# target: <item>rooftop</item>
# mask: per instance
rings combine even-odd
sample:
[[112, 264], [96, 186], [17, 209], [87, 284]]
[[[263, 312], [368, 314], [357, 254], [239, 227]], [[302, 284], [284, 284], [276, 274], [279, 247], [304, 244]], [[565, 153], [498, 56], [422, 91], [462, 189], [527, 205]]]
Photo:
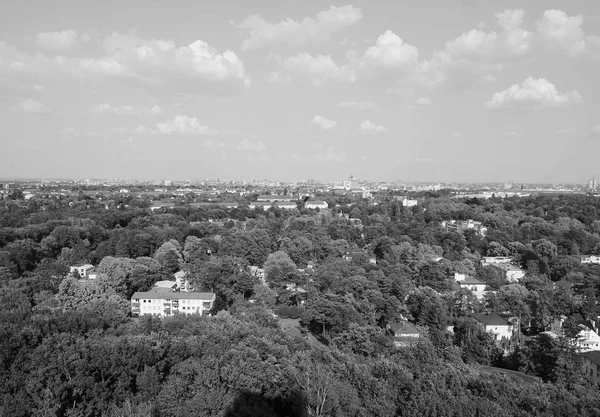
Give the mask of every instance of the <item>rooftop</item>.
[[132, 299], [170, 299], [174, 300], [187, 299], [199, 300], [212, 301], [216, 298], [214, 293], [192, 292], [178, 292], [163, 288], [155, 288], [154, 290], [145, 292], [137, 292], [132, 295]]
[[466, 276], [464, 280], [457, 281], [458, 284], [460, 285], [464, 284], [471, 285], [485, 285], [487, 284], [475, 278], [468, 276]]
[[585, 358], [589, 360], [593, 363], [600, 366], [600, 351], [592, 351], [582, 354]]
[[497, 325], [503, 326], [510, 325], [507, 321], [498, 315], [496, 314], [491, 314], [487, 315], [485, 314], [475, 313], [471, 316], [476, 320], [487, 326], [499, 326]]
[[418, 329], [412, 324], [408, 322], [403, 322], [399, 323], [391, 323], [390, 325], [390, 329], [396, 334], [400, 333], [401, 334], [418, 334], [420, 333]]

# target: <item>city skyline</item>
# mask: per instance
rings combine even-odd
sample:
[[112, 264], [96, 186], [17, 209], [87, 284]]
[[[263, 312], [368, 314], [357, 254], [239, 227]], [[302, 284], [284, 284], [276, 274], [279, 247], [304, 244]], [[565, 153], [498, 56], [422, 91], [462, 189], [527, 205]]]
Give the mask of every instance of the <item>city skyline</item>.
[[51, 3], [8, 1], [0, 18], [0, 120], [4, 128], [0, 158], [0, 177], [93, 178], [275, 178], [285, 181], [301, 178], [344, 179], [348, 172], [373, 181], [450, 182], [588, 183], [596, 155], [600, 149], [600, 31], [600, 4], [592, 0], [561, 1], [501, 2], [459, 0], [393, 4], [363, 1], [326, 3], [281, 1], [200, 3], [188, 1], [130, 1], [126, 5], [62, 0]]

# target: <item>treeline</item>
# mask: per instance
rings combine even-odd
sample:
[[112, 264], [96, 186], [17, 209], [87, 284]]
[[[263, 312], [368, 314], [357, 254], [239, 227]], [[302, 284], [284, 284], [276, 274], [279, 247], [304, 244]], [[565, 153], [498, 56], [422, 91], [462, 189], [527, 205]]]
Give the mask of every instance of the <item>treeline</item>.
[[[178, 207], [165, 213], [139, 207], [106, 210], [63, 201], [56, 207], [39, 210], [44, 201], [23, 205], [5, 201], [0, 209], [0, 390], [2, 415], [112, 415], [116, 416], [177, 415], [355, 415], [600, 415], [600, 394], [581, 372], [581, 358], [566, 340], [540, 336], [555, 317], [567, 316], [566, 328], [599, 313], [600, 267], [580, 265], [577, 255], [600, 253], [600, 226], [597, 199], [580, 196], [453, 201], [444, 192], [413, 208], [404, 208], [390, 196], [376, 205], [360, 199], [326, 197], [332, 209], [319, 212]], [[212, 317], [130, 318], [128, 300], [135, 291], [145, 291], [182, 268], [194, 289], [218, 294]], [[469, 316], [475, 312], [509, 313], [520, 318], [518, 336], [508, 354]], [[528, 273], [521, 283], [508, 283], [503, 269], [479, 266], [481, 256], [512, 256]], [[422, 333], [417, 343], [397, 349], [389, 332], [389, 324], [409, 319]], [[481, 301], [455, 284], [453, 273], [471, 274], [495, 290]], [[537, 375], [544, 384], [525, 384], [503, 376], [491, 376], [479, 371], [478, 365], [493, 365]], [[489, 230], [485, 237], [471, 231], [460, 234], [443, 231], [441, 220], [481, 220]], [[96, 280], [65, 279], [70, 265], [93, 263], [99, 276]], [[580, 284], [574, 296], [552, 285], [560, 279]], [[278, 317], [289, 317], [292, 327], [282, 327]], [[264, 268], [264, 282], [250, 266]], [[208, 219], [225, 219], [223, 226]]]

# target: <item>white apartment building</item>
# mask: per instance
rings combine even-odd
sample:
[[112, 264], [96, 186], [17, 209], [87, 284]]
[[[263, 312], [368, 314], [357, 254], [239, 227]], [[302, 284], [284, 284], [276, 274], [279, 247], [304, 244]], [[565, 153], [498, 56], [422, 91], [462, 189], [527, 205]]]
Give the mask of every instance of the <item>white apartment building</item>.
[[316, 200], [312, 201], [308, 200], [310, 201], [306, 201], [305, 206], [306, 209], [327, 209], [329, 205], [325, 202], [320, 200]]
[[581, 256], [581, 264], [600, 264], [600, 256], [592, 255]]
[[131, 299], [131, 310], [133, 316], [146, 315], [155, 315], [161, 317], [171, 316], [177, 314], [192, 314], [196, 313], [202, 315], [212, 308], [216, 297], [215, 293], [185, 292], [180, 292], [162, 288], [157, 288], [147, 292], [138, 292], [134, 293]]
[[493, 265], [504, 264], [513, 262], [512, 261], [512, 257], [505, 256], [501, 256], [491, 257], [487, 256], [489, 257], [483, 257], [481, 261], [482, 266]]

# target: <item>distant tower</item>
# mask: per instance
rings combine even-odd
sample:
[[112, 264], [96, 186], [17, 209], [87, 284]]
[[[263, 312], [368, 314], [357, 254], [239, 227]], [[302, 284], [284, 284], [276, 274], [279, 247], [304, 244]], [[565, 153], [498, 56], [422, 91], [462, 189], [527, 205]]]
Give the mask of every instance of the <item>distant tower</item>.
[[595, 178], [590, 178], [588, 182], [588, 189], [596, 189], [597, 186]]

